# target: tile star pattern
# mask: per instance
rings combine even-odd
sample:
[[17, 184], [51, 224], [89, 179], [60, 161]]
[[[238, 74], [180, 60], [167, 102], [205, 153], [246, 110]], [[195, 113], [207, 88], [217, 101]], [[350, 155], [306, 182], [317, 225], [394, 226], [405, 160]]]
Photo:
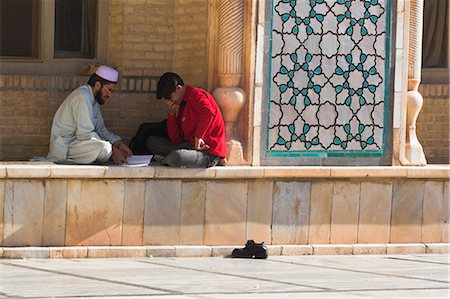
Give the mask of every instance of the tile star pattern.
[[387, 29], [388, 21], [387, 0], [274, 0], [272, 15], [270, 89], [267, 143], [266, 153], [276, 155], [282, 154], [304, 156], [313, 155], [369, 155], [373, 156], [382, 155], [384, 146], [385, 94]]

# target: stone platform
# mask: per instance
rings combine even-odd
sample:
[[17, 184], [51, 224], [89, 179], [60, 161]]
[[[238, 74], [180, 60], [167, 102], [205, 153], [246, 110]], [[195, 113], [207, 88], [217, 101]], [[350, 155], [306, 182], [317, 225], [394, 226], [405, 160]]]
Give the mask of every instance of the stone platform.
[[327, 244], [332, 245], [383, 244], [384, 248], [390, 244], [421, 244], [425, 253], [426, 244], [449, 243], [449, 188], [450, 166], [404, 167], [216, 167], [208, 169], [176, 169], [164, 167], [129, 168], [116, 166], [74, 166], [47, 164], [2, 162], [0, 166], [0, 238], [4, 251], [10, 247], [33, 246], [45, 248], [91, 246], [136, 246], [145, 251], [148, 246], [181, 246], [198, 245], [207, 247], [243, 245], [248, 238], [276, 246], [301, 245], [314, 246]]

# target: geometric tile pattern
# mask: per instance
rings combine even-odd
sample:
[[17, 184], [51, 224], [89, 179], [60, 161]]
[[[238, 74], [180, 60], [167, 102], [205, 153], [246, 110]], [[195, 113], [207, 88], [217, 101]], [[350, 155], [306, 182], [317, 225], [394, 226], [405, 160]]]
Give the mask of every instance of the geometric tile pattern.
[[268, 111], [267, 145], [266, 150], [268, 156], [302, 156], [309, 157], [342, 155], [355, 156], [381, 156], [385, 145], [386, 81], [388, 60], [386, 56], [388, 43], [389, 11], [386, 0], [273, 0], [270, 57], [271, 57]]

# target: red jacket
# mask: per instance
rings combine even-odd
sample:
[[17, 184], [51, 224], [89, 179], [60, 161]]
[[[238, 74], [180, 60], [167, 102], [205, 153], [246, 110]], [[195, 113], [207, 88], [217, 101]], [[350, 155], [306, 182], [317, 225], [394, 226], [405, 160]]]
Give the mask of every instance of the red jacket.
[[186, 104], [185, 106], [180, 106], [178, 116], [168, 114], [168, 132], [171, 143], [178, 144], [184, 142], [188, 142], [194, 144], [194, 137], [202, 138], [210, 147], [207, 152], [214, 155], [222, 157], [226, 157], [226, 143], [224, 122], [219, 107], [210, 93], [200, 88], [193, 88], [190, 86], [185, 86], [185, 93], [183, 98]]

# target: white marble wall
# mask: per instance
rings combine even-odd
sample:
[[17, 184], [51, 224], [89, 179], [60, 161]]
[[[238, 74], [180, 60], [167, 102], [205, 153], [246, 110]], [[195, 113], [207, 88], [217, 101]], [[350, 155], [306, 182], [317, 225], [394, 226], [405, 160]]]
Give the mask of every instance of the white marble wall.
[[268, 178], [252, 179], [168, 179], [36, 179], [0, 179], [0, 233], [3, 246], [135, 245], [240, 245], [250, 238], [270, 244], [329, 244], [384, 243], [431, 243], [448, 242], [449, 198], [449, 179], [372, 178], [334, 179], [272, 179]]

